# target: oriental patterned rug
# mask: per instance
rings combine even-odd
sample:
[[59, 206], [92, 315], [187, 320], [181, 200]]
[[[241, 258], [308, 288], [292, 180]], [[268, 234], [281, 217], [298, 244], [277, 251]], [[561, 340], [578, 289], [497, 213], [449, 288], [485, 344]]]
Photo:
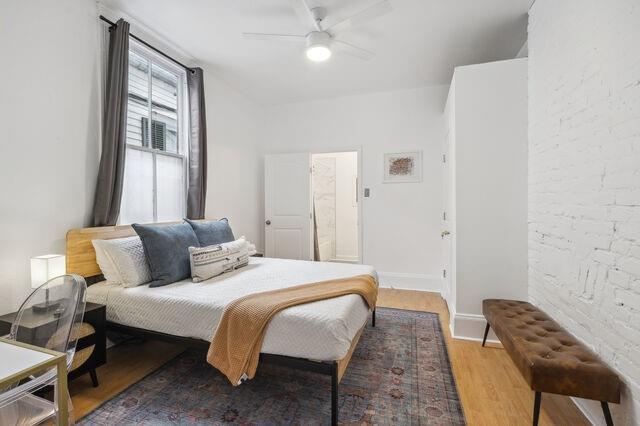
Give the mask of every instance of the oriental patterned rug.
[[[206, 362], [204, 351], [188, 350], [148, 376], [105, 403], [80, 421], [81, 425], [173, 425], [204, 424], [317, 425], [330, 423], [330, 378], [326, 376], [267, 365], [261, 365], [255, 378], [237, 387], [231, 386], [225, 378]], [[375, 328], [366, 328], [340, 385], [339, 416], [340, 424], [449, 425], [464, 425], [465, 421], [452, 372], [438, 315], [431, 313], [379, 308]]]

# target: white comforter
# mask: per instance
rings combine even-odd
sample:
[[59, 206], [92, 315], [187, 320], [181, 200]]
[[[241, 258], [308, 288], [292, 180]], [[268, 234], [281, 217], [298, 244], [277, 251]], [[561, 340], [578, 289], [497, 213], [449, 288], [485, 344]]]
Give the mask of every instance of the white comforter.
[[[150, 288], [146, 285], [130, 288], [102, 283], [89, 286], [87, 301], [107, 305], [107, 320], [116, 323], [178, 336], [195, 338], [211, 341], [224, 309], [228, 303], [244, 295], [314, 282], [363, 274], [377, 275], [371, 266], [264, 258], [251, 258], [249, 265], [238, 270], [200, 283], [193, 283], [188, 280], [157, 288]], [[283, 310], [270, 321], [261, 352], [326, 361], [340, 359], [346, 355], [354, 337], [368, 319], [368, 307], [360, 295], [348, 295], [297, 306]]]

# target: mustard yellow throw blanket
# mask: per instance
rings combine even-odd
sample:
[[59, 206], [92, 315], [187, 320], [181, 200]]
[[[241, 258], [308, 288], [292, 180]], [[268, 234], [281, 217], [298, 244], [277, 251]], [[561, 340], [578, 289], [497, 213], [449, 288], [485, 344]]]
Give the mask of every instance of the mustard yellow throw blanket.
[[239, 385], [242, 378], [250, 379], [255, 376], [262, 344], [267, 327], [272, 317], [282, 310], [293, 306], [350, 294], [358, 294], [364, 298], [371, 310], [375, 307], [378, 291], [377, 281], [371, 275], [359, 275], [352, 277], [325, 281], [248, 295], [231, 302], [225, 309], [207, 354], [207, 361], [223, 373], [234, 386]]

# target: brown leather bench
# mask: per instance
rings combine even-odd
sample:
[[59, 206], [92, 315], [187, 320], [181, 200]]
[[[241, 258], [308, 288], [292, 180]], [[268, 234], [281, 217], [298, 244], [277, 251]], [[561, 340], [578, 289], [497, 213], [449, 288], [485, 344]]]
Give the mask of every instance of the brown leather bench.
[[482, 309], [487, 322], [482, 343], [484, 347], [489, 329], [491, 327], [535, 394], [533, 418], [533, 426], [538, 424], [542, 392], [572, 396], [600, 401], [607, 425], [613, 425], [608, 402], [619, 403], [621, 382], [617, 374], [599, 359], [596, 355], [560, 326], [545, 313], [528, 302], [497, 299], [488, 299], [483, 301]]

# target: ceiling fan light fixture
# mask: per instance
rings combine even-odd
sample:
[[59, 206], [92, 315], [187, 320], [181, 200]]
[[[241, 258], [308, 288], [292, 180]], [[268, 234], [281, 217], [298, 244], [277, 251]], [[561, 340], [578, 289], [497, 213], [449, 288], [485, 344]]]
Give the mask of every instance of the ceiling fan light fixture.
[[329, 34], [325, 32], [315, 31], [308, 34], [307, 39], [307, 44], [306, 55], [309, 60], [316, 62], [320, 62], [328, 60], [332, 54], [330, 47], [331, 38]]
[[324, 45], [318, 45], [312, 46], [307, 48], [306, 53], [307, 58], [312, 61], [316, 62], [320, 62], [328, 60], [331, 57], [332, 53], [329, 47]]
[[323, 7], [316, 7], [310, 8], [307, 4], [307, 0], [290, 0], [292, 6], [301, 21], [312, 26], [313, 30], [305, 35], [301, 34], [279, 33], [253, 33], [247, 32], [243, 33], [244, 37], [250, 39], [290, 41], [298, 43], [306, 42], [306, 48], [305, 52], [308, 59], [313, 62], [320, 62], [327, 61], [332, 55], [334, 48], [339, 53], [343, 53], [366, 61], [371, 59], [376, 55], [372, 52], [334, 37], [350, 27], [361, 25], [366, 22], [393, 11], [390, 0], [379, 0], [374, 4], [350, 16], [329, 26], [325, 26], [324, 22], [327, 15], [327, 9]]

